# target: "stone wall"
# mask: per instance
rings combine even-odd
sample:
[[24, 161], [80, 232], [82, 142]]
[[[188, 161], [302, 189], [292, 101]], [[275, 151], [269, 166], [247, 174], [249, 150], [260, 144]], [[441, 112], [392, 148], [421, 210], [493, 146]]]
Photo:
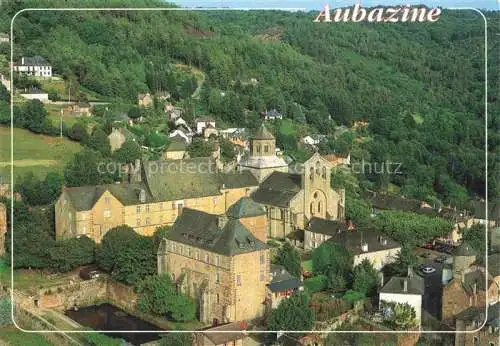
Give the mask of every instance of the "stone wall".
[[107, 279], [103, 278], [98, 278], [93, 280], [83, 281], [76, 281], [72, 283], [48, 289], [43, 289], [39, 290], [37, 297], [33, 298], [38, 301], [37, 303], [39, 308], [46, 308], [66, 310], [67, 309], [76, 306], [82, 307], [99, 304], [107, 300], [107, 292], [109, 283]]

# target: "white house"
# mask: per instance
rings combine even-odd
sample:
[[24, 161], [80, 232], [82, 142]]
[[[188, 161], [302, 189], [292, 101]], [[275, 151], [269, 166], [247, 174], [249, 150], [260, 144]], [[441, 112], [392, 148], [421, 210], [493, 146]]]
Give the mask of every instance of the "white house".
[[423, 278], [413, 273], [411, 269], [409, 269], [407, 277], [393, 277], [381, 288], [379, 295], [379, 307], [383, 308], [385, 303], [391, 303], [408, 304], [414, 308], [419, 326], [421, 322], [422, 300], [422, 296], [424, 295], [424, 289], [425, 287]]
[[367, 259], [373, 266], [376, 270], [380, 270], [387, 264], [392, 263], [396, 260], [397, 256], [401, 249], [401, 245], [388, 237], [375, 230], [371, 230], [366, 232], [360, 231], [342, 231], [331, 237], [328, 241], [338, 243], [344, 245], [347, 250], [354, 258], [354, 266], [362, 263], [364, 259]]
[[321, 142], [326, 141], [326, 135], [322, 135], [319, 134], [315, 135], [308, 135], [300, 139], [300, 141], [301, 143], [310, 145], [315, 146], [320, 144]]
[[10, 42], [9, 37], [9, 35], [5, 33], [0, 33], [0, 44], [3, 43], [8, 43]]
[[14, 70], [17, 72], [39, 77], [45, 77], [49, 78], [52, 77], [52, 67], [43, 57], [39, 56], [35, 56], [33, 57], [22, 57], [19, 65], [14, 65]]
[[207, 117], [203, 117], [201, 118], [197, 118], [195, 121], [196, 129], [196, 133], [198, 134], [202, 134], [204, 129], [210, 125], [211, 126], [214, 128], [216, 127], [216, 123], [214, 119]]

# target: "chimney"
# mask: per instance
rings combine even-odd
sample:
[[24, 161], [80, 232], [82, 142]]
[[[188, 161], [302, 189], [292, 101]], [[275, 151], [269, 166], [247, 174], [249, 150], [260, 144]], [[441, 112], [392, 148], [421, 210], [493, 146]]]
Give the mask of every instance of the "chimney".
[[403, 282], [403, 292], [407, 292], [408, 290], [408, 280], [405, 278]]
[[380, 286], [382, 288], [384, 285], [384, 275], [382, 271], [381, 270], [378, 274]]
[[136, 158], [135, 163], [132, 168], [131, 177], [131, 183], [139, 183], [142, 181], [141, 176], [141, 160]]
[[228, 218], [226, 214], [223, 214], [218, 216], [218, 227], [222, 230], [227, 223], [228, 221]]

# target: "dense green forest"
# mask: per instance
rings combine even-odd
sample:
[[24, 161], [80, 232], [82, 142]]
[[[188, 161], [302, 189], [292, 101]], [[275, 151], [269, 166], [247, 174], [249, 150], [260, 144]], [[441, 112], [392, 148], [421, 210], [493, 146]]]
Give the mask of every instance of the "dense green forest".
[[[368, 174], [364, 176], [369, 186], [384, 189], [390, 183], [397, 185], [408, 196], [461, 205], [470, 197], [485, 196], [484, 28], [482, 18], [475, 12], [444, 10], [438, 23], [398, 24], [340, 24], [312, 23], [315, 13], [268, 11], [225, 12], [150, 11], [78, 12], [32, 11], [21, 13], [14, 22], [15, 56], [41, 55], [52, 63], [55, 73], [109, 99], [134, 103], [138, 92], [155, 92], [171, 78], [170, 63], [179, 63], [200, 69], [207, 75], [197, 103], [225, 124], [252, 127], [258, 122], [258, 112], [274, 107], [298, 124], [305, 122], [319, 133], [330, 134], [337, 124], [351, 126], [355, 120], [368, 120], [367, 141], [358, 145], [351, 159], [375, 162], [401, 162], [402, 174]], [[489, 93], [489, 198], [500, 196], [499, 157], [500, 127], [498, 89], [498, 12], [489, 12]], [[68, 7], [72, 1], [14, 1], [5, 3], [0, 16], [0, 31], [8, 31], [11, 17], [22, 7]], [[130, 1], [130, 6], [169, 6], [155, 1]], [[77, 6], [102, 6], [128, 3], [123, 1], [89, 2]]]

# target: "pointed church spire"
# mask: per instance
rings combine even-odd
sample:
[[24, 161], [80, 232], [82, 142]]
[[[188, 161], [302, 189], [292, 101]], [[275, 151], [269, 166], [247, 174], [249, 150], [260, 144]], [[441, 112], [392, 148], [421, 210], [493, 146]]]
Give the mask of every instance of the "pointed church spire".
[[254, 137], [254, 139], [263, 140], [274, 140], [275, 138], [269, 130], [265, 127], [264, 123], [263, 122], [257, 131]]

